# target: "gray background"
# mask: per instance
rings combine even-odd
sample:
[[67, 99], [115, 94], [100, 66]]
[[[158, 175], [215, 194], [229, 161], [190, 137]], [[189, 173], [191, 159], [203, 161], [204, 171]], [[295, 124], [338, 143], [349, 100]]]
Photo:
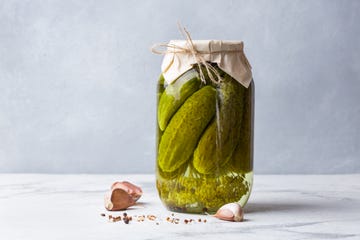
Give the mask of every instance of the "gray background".
[[256, 88], [255, 171], [259, 173], [349, 173], [360, 172], [360, 26], [360, 1], [183, 1], [44, 1], [30, 0], [8, 1], [0, 0], [0, 172], [102, 173], [153, 172], [155, 160], [155, 115], [156, 81], [159, 73], [162, 56], [150, 54], [149, 48], [152, 44], [181, 38], [177, 25], [178, 20], [191, 32], [193, 39], [215, 39], [244, 40], [245, 51], [252, 65]]

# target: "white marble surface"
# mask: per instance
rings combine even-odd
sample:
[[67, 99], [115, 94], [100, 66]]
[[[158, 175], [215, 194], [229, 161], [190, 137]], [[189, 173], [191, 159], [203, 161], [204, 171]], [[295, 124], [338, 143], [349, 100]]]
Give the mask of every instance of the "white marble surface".
[[[245, 209], [245, 221], [240, 223], [225, 222], [209, 216], [199, 216], [203, 219], [207, 219], [206, 223], [185, 224], [181, 221], [178, 225], [169, 223], [164, 219], [172, 215], [162, 205], [158, 197], [154, 184], [154, 175], [40, 175], [29, 174], [0, 174], [0, 239], [4, 240], [23, 239], [87, 239], [200, 239], [289, 239], [360, 239], [360, 174], [346, 175], [255, 175], [255, 185], [249, 202]], [[117, 180], [129, 180], [143, 187], [144, 194], [140, 201], [139, 205], [126, 211], [129, 215], [152, 214], [158, 216], [158, 223], [150, 221], [139, 222], [133, 221], [128, 225], [121, 222], [111, 223], [99, 213], [107, 213], [103, 207], [103, 194], [112, 182]], [[174, 213], [181, 220], [192, 218], [198, 219], [199, 215], [193, 215]], [[113, 213], [114, 216], [122, 213]]]

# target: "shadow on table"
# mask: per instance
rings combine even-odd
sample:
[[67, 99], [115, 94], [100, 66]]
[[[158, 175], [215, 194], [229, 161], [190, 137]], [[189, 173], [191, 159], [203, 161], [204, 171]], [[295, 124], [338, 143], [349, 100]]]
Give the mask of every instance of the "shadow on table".
[[287, 203], [281, 202], [275, 203], [263, 202], [265, 203], [258, 202], [254, 202], [256, 203], [248, 202], [244, 209], [245, 213], [267, 212], [278, 212], [287, 211], [285, 212], [292, 211], [299, 211], [315, 209], [324, 208], [324, 206], [315, 204], [294, 203], [288, 202]]

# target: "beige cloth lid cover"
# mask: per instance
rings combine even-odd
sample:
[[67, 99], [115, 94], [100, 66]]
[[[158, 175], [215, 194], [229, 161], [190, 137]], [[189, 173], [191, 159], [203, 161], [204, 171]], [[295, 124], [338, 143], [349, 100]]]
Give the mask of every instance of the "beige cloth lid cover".
[[[231, 76], [245, 87], [249, 86], [252, 79], [251, 67], [243, 51], [243, 42], [239, 41], [202, 40], [193, 40], [193, 45], [197, 52], [206, 61], [216, 63], [218, 64], [219, 68]], [[189, 43], [184, 40], [171, 40], [168, 45], [162, 64], [161, 69], [166, 82], [170, 84], [182, 74], [193, 67], [194, 64], [198, 64], [194, 56], [190, 51], [180, 51], [175, 47], [170, 46], [176, 46], [183, 49], [188, 49]]]

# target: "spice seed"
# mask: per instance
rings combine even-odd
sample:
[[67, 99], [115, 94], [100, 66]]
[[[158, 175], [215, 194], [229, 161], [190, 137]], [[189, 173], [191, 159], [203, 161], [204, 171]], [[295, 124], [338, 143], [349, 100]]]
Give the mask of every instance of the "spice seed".
[[143, 214], [142, 216], [138, 216], [137, 221], [140, 222], [144, 221], [145, 220], [145, 216]]
[[103, 213], [99, 214], [103, 217], [105, 217], [107, 215]]

